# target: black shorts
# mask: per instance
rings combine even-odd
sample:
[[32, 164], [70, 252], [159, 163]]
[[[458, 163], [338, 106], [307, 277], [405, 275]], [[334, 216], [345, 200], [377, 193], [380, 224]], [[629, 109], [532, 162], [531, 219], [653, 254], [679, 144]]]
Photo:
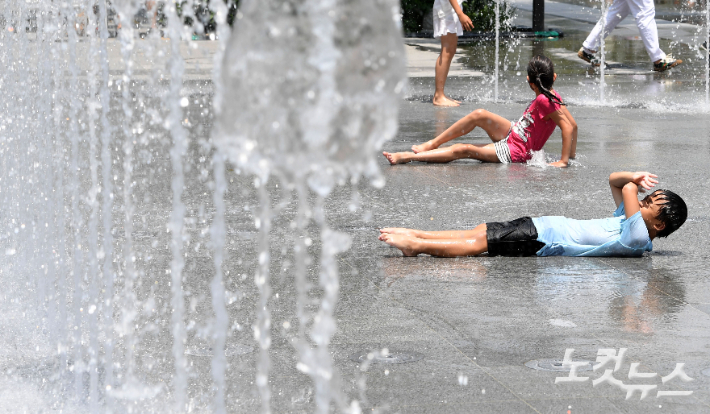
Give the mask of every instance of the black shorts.
[[489, 256], [505, 256], [512, 257], [533, 256], [546, 245], [541, 242], [537, 241], [538, 236], [536, 228], [530, 217], [523, 217], [518, 219], [506, 222], [496, 222], [486, 223], [487, 229], [487, 234], [488, 250]]

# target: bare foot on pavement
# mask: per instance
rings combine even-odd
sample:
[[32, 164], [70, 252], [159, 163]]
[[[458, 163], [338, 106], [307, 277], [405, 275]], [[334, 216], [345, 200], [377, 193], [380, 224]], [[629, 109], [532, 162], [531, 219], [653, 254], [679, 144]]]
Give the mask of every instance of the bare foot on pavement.
[[409, 152], [405, 152], [393, 153], [383, 152], [383, 155], [387, 158], [391, 165], [407, 163], [411, 161], [412, 160], [408, 159], [408, 155], [413, 155], [415, 154]]
[[445, 97], [439, 98], [434, 98], [433, 101], [433, 105], [435, 106], [448, 107], [456, 107], [460, 105], [461, 104], [457, 101], [456, 101], [444, 96]]
[[438, 148], [432, 144], [431, 145], [431, 141], [421, 144], [417, 145], [413, 145], [411, 148], [413, 153], [417, 154], [423, 152], [432, 150]]
[[379, 239], [392, 246], [397, 248], [402, 252], [404, 256], [415, 256], [418, 254], [413, 248], [413, 238], [404, 235], [394, 234], [382, 234]]

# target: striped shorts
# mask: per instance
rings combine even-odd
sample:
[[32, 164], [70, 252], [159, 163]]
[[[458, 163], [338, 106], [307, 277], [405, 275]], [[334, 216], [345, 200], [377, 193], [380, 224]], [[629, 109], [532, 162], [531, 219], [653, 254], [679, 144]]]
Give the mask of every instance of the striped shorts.
[[511, 153], [507, 143], [510, 136], [511, 129], [507, 136], [502, 140], [498, 141], [494, 143], [494, 147], [498, 158], [501, 163], [512, 163]]

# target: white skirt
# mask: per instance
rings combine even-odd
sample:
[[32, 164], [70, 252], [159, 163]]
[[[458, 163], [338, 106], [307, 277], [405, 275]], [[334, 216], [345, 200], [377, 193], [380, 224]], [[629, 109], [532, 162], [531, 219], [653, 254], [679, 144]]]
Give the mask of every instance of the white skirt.
[[463, 29], [458, 17], [455, 13], [453, 14], [447, 14], [443, 17], [439, 17], [437, 13], [433, 13], [433, 18], [434, 38], [438, 38], [449, 33], [454, 33], [459, 36], [463, 35]]

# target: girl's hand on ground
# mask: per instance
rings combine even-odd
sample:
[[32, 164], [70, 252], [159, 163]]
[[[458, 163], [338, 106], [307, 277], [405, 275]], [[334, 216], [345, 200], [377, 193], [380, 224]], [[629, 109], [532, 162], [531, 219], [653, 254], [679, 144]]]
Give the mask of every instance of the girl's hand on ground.
[[462, 13], [458, 16], [462, 26], [465, 31], [471, 31], [475, 28], [471, 20], [466, 14]]
[[632, 182], [639, 186], [641, 191], [650, 190], [658, 183], [657, 176], [648, 172], [640, 171], [634, 173], [632, 177]]
[[551, 166], [560, 168], [564, 168], [568, 166], [568, 163], [563, 161], [558, 161], [548, 164]]

